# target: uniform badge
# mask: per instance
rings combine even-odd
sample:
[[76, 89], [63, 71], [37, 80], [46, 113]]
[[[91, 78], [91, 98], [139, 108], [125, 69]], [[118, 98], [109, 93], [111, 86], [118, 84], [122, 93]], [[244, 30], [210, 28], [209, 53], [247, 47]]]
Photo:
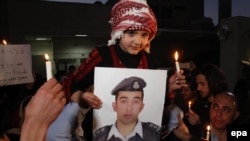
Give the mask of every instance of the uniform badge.
[[132, 88], [135, 89], [139, 89], [140, 87], [139, 82], [138, 81], [134, 81], [133, 84]]

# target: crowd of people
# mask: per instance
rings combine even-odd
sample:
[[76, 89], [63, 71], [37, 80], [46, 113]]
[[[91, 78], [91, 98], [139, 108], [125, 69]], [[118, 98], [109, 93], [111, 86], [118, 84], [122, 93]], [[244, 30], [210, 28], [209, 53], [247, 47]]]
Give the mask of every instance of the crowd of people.
[[[37, 88], [22, 107], [23, 117], [20, 133], [20, 141], [32, 141], [36, 140], [40, 141], [72, 141], [76, 140], [83, 141], [90, 141], [95, 140], [93, 137], [93, 109], [98, 109], [102, 108], [103, 101], [94, 94], [94, 67], [105, 67], [143, 69], [158, 69], [158, 65], [147, 51], [150, 47], [150, 43], [155, 37], [157, 30], [157, 21], [154, 13], [145, 0], [121, 0], [112, 7], [110, 23], [111, 23], [111, 38], [106, 46], [97, 47], [91, 52], [89, 56], [73, 73], [67, 74], [67, 77], [63, 79], [55, 79], [53, 78], [42, 84]], [[173, 66], [168, 72], [163, 115], [162, 120], [161, 131], [158, 136], [160, 141], [183, 141], [202, 140], [223, 141], [227, 141], [227, 132], [228, 126], [241, 122], [240, 124], [249, 124], [249, 112], [244, 109], [245, 104], [249, 104], [247, 101], [250, 92], [249, 87], [249, 68], [247, 71], [248, 76], [244, 75], [244, 84], [240, 82], [240, 86], [244, 85], [246, 89], [241, 88], [237, 85], [233, 93], [228, 92], [228, 87], [227, 80], [220, 68], [213, 64], [205, 64], [191, 69], [182, 69], [178, 72]], [[115, 138], [109, 140], [129, 140], [132, 135], [128, 134], [119, 134], [123, 139]], [[0, 140], [8, 140], [8, 133], [1, 132]], [[139, 134], [142, 136], [135, 139], [141, 141], [146, 134]], [[137, 117], [132, 124], [137, 124], [138, 120]], [[118, 121], [113, 127], [119, 128]], [[133, 134], [138, 132], [131, 129]]]

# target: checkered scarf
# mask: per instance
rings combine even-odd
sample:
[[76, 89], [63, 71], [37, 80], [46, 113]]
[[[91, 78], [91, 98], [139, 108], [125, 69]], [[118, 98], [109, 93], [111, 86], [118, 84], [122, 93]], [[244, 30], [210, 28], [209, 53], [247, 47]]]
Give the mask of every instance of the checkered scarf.
[[150, 42], [155, 36], [155, 34], [157, 30], [157, 24], [155, 16], [152, 10], [148, 5], [146, 1], [147, 0], [120, 0], [112, 9], [111, 16], [111, 20], [110, 20], [112, 32], [111, 30], [111, 38], [108, 42], [108, 47], [109, 45], [113, 45], [116, 43], [117, 39], [120, 39], [124, 33], [125, 30], [144, 30], [149, 32], [150, 33], [149, 38]]

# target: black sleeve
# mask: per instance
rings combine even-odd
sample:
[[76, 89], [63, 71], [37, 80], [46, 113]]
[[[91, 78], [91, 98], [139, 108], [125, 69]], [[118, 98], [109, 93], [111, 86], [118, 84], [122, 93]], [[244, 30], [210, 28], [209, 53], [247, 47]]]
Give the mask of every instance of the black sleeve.
[[98, 47], [96, 48], [90, 53], [88, 58], [81, 64], [77, 70], [77, 72], [74, 76], [71, 87], [71, 93], [72, 93], [78, 90], [84, 91], [88, 88], [93, 84], [94, 84], [94, 70], [96, 66], [103, 67], [108, 67], [112, 66], [112, 63], [109, 51], [109, 48], [106, 46], [101, 46], [103, 47]]
[[204, 141], [204, 140], [196, 136], [192, 136], [189, 141]]

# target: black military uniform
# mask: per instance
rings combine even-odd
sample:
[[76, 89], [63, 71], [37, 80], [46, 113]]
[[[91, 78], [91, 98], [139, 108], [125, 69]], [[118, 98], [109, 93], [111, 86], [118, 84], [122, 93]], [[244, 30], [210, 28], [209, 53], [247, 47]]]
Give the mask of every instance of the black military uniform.
[[[128, 141], [159, 141], [160, 137], [161, 128], [157, 125], [153, 123], [149, 122], [142, 122], [138, 121], [138, 122], [134, 129], [136, 130], [136, 131], [135, 135], [129, 138], [128, 137]], [[142, 91], [143, 93], [143, 89], [146, 85], [146, 83], [142, 78], [136, 77], [131, 77], [123, 79], [120, 83], [118, 83], [112, 91], [111, 94], [117, 96], [117, 95], [119, 92], [120, 91]], [[97, 129], [95, 133], [94, 141], [122, 141], [122, 139], [116, 136], [116, 132], [114, 130], [115, 130], [118, 131], [119, 132], [115, 125], [114, 123], [114, 125], [110, 125]], [[115, 129], [111, 130], [112, 128]]]
[[[137, 134], [134, 136], [128, 139], [128, 141], [159, 141], [160, 137], [160, 132], [161, 130], [159, 126], [150, 122], [141, 122], [142, 125], [143, 137]], [[113, 135], [108, 139], [108, 137], [110, 130], [112, 126], [113, 125], [109, 125], [98, 129], [95, 133], [94, 141], [121, 141], [123, 140]]]

